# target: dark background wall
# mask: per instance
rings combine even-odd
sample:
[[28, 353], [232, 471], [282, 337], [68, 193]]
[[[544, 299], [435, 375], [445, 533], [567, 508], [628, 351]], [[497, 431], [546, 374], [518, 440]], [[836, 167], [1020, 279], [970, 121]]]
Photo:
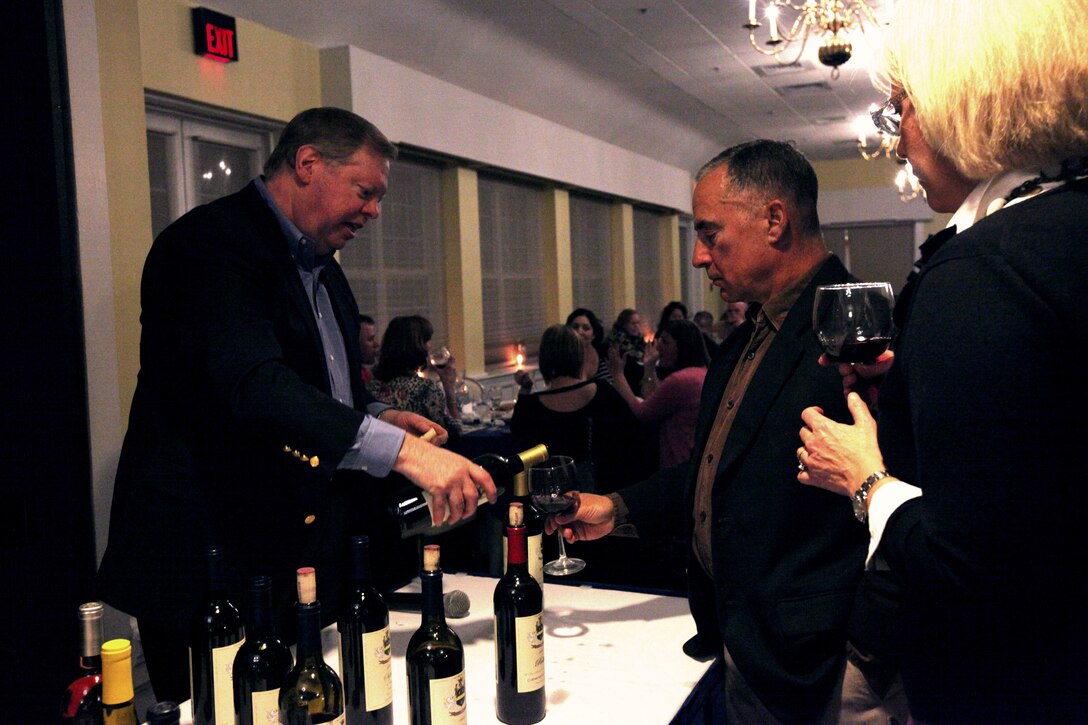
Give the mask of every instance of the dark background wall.
[[86, 379], [67, 85], [60, 0], [24, 0], [5, 4], [1, 14], [5, 19], [2, 157], [6, 171], [0, 227], [0, 292], [5, 313], [0, 402], [0, 607], [0, 680], [11, 689], [0, 723], [57, 722], [63, 690], [76, 674], [78, 662], [77, 605], [93, 597], [94, 553]]

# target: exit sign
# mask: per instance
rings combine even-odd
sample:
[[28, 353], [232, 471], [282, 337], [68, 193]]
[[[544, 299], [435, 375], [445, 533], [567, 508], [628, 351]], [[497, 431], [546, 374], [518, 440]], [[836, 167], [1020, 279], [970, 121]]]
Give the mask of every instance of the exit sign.
[[204, 8], [192, 8], [192, 16], [195, 53], [204, 57], [221, 62], [233, 62], [238, 60], [238, 40], [235, 25], [235, 18]]

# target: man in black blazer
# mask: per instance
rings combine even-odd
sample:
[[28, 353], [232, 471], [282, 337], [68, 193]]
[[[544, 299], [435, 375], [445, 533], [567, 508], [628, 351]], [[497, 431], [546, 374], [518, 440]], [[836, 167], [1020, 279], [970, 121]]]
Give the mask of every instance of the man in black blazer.
[[[323, 107], [300, 113], [285, 129], [261, 176], [237, 193], [192, 210], [164, 230], [149, 251], [142, 280], [141, 367], [117, 472], [107, 549], [99, 573], [100, 596], [138, 619], [149, 672], [157, 699], [188, 699], [187, 636], [206, 588], [204, 549], [212, 543], [223, 545], [231, 592], [239, 605], [245, 579], [256, 573], [272, 575], [279, 625], [289, 626], [295, 568], [315, 565], [325, 614], [334, 616], [339, 557], [349, 533], [369, 529], [381, 540], [384, 477], [393, 470], [433, 493], [438, 509], [450, 508], [452, 521], [474, 512], [480, 488], [493, 498], [494, 484], [481, 467], [416, 437], [436, 426], [426, 419], [376, 403], [361, 383], [356, 303], [333, 253], [347, 245], [367, 220], [377, 218], [395, 148], [374, 125], [347, 111]], [[379, 545], [376, 558], [380, 567], [386, 553]], [[438, 427], [438, 443], [447, 435]]]
[[830, 417], [845, 418], [846, 409], [840, 377], [817, 363], [820, 353], [810, 324], [816, 286], [849, 281], [849, 274], [823, 243], [816, 211], [817, 183], [813, 169], [798, 151], [781, 142], [757, 141], [726, 150], [700, 170], [692, 201], [698, 238], [692, 263], [705, 270], [724, 300], [752, 302], [747, 323], [725, 341], [705, 378], [693, 461], [606, 497], [585, 495], [573, 519], [559, 519], [569, 540], [598, 538], [620, 521], [634, 522], [641, 536], [664, 536], [682, 527], [691, 537], [688, 567], [691, 606], [698, 630], [698, 650], [725, 656], [728, 722], [855, 722], [870, 717], [906, 716], [905, 702], [885, 702], [854, 666], [847, 668], [847, 628], [851, 617], [881, 618], [866, 598], [857, 598], [867, 540], [844, 501], [796, 486], [797, 423], [808, 401], [816, 399]]

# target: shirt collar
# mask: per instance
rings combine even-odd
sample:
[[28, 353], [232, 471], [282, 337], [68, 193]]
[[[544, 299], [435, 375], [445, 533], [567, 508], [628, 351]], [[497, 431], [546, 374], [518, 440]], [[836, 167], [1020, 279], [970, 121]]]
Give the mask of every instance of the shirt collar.
[[283, 212], [275, 201], [262, 176], [254, 179], [254, 184], [274, 215], [287, 241], [290, 253], [296, 264], [301, 269], [307, 271], [319, 271], [334, 257], [334, 251], [324, 255], [315, 255], [315, 241], [301, 232]]
[[775, 295], [761, 306], [757, 304], [751, 306], [747, 314], [754, 324], [759, 325], [759, 316], [763, 317], [766, 324], [770, 325], [777, 334], [791, 309], [815, 276], [818, 271], [827, 261], [826, 255], [798, 278], [792, 284]]
[[[1038, 184], [1033, 190], [1007, 201], [1007, 196], [1025, 182], [1040, 176], [1040, 169], [1018, 169], [1000, 173], [982, 181], [972, 190], [951, 218], [947, 226], [956, 226], [957, 233], [961, 233], [985, 217], [996, 212], [1005, 207], [1013, 205], [1039, 194], [1062, 185], [1065, 181], [1057, 181]], [[1056, 169], [1044, 169], [1048, 173], [1056, 173]]]

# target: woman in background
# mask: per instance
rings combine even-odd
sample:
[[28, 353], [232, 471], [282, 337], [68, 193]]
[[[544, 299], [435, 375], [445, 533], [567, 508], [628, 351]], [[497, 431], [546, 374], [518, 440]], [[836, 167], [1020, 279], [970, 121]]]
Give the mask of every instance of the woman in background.
[[[644, 376], [642, 382], [642, 397], [636, 396], [623, 375], [624, 360], [617, 351], [611, 351], [609, 360], [616, 390], [627, 403], [635, 417], [642, 423], [657, 423], [659, 427], [660, 464], [662, 468], [683, 464], [689, 459], [693, 448], [700, 396], [709, 360], [701, 332], [691, 321], [681, 320], [669, 322], [657, 337], [654, 347], [648, 348], [644, 357]], [[660, 382], [654, 372], [657, 360], [673, 369], [672, 375]]]
[[598, 317], [590, 310], [583, 308], [577, 308], [571, 312], [566, 321], [566, 325], [577, 333], [583, 344], [583, 374], [585, 379], [598, 379], [610, 381], [610, 374], [607, 359], [607, 353], [604, 343], [604, 328]]
[[628, 308], [621, 311], [613, 325], [607, 341], [607, 348], [618, 350], [621, 357], [626, 357], [624, 368], [624, 376], [633, 392], [637, 395], [641, 393], [641, 380], [643, 376], [642, 360], [647, 346], [643, 336], [642, 319], [637, 310]]
[[446, 428], [452, 438], [461, 435], [460, 411], [456, 403], [454, 389], [457, 372], [453, 355], [444, 366], [433, 368], [438, 376], [438, 382], [418, 375], [419, 371], [428, 366], [428, 357], [433, 328], [430, 322], [421, 315], [394, 317], [387, 327], [381, 342], [381, 356], [373, 371], [373, 379], [367, 383], [368, 390], [380, 401], [396, 408], [417, 413]]
[[[592, 463], [592, 487], [587, 486], [588, 477], [582, 483], [582, 490], [599, 493], [609, 493], [648, 474], [649, 463], [640, 454], [639, 438], [640, 426], [624, 401], [612, 386], [598, 379], [585, 379], [583, 371], [584, 343], [574, 331], [565, 325], [553, 325], [543, 333], [539, 353], [539, 368], [546, 385], [545, 391], [531, 394], [532, 381], [526, 374], [517, 377], [521, 389], [510, 425], [518, 450], [544, 442], [552, 454], [570, 456], [579, 464]], [[588, 473], [587, 466], [583, 465], [579, 468]]]

